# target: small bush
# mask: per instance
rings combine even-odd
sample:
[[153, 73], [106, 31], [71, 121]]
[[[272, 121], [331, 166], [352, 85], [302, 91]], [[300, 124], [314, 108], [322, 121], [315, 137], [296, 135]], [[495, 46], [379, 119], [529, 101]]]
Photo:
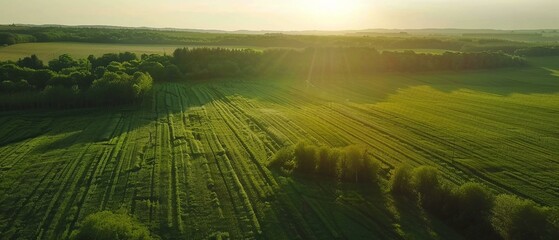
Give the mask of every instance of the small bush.
[[414, 187], [419, 195], [423, 195], [425, 197], [433, 195], [433, 193], [437, 191], [440, 186], [440, 184], [438, 176], [438, 172], [436, 168], [428, 166], [422, 166], [413, 170], [413, 175], [412, 180]]
[[357, 146], [350, 146], [343, 149], [343, 154], [340, 161], [340, 176], [342, 180], [349, 182], [361, 183], [365, 183], [369, 184], [378, 182], [378, 175], [380, 168], [380, 163], [372, 159], [365, 148]]
[[294, 149], [291, 147], [287, 147], [279, 150], [268, 164], [269, 167], [273, 168], [282, 169], [287, 171], [291, 171], [294, 167]]
[[473, 238], [478, 239], [489, 238], [486, 236], [495, 236], [496, 234], [491, 227], [490, 220], [491, 211], [494, 205], [494, 197], [489, 190], [479, 183], [473, 183], [469, 182], [462, 185], [453, 192], [454, 201], [450, 201], [450, 212], [453, 225], [458, 228], [467, 235]]
[[318, 155], [316, 146], [309, 145], [303, 142], [299, 142], [296, 146], [294, 150], [294, 154], [296, 162], [296, 166], [295, 171], [306, 174], [313, 174], [315, 171], [317, 163], [317, 159]]
[[86, 217], [81, 225], [81, 228], [73, 235], [73, 239], [80, 240], [143, 240], [152, 239], [147, 228], [128, 215], [124, 214], [118, 214], [107, 211], [103, 211], [101, 212], [95, 213]]
[[451, 194], [448, 189], [443, 189], [440, 181], [438, 176], [438, 172], [436, 168], [428, 166], [422, 166], [413, 170], [413, 175], [412, 179], [413, 185], [417, 194], [418, 199], [423, 207], [429, 210], [439, 210], [442, 202], [445, 197]]
[[539, 206], [529, 200], [520, 199], [516, 196], [503, 194], [496, 197], [491, 220], [492, 225], [502, 238], [506, 240], [525, 239], [535, 240], [542, 239], [551, 239], [556, 231], [555, 227], [549, 220], [549, 210]]
[[412, 177], [413, 177], [412, 173], [413, 169], [408, 165], [401, 165], [396, 168], [390, 180], [390, 190], [396, 197], [413, 198], [414, 196], [414, 189], [412, 185]]
[[317, 172], [321, 175], [328, 178], [337, 179], [338, 175], [338, 167], [340, 159], [342, 154], [339, 150], [335, 149], [330, 149], [325, 147], [321, 147], [318, 153], [319, 158], [318, 156]]

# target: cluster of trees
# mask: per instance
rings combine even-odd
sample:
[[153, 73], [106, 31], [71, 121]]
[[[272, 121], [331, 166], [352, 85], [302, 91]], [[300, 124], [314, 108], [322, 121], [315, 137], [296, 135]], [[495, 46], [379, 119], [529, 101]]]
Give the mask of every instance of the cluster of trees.
[[250, 49], [236, 49], [214, 48], [194, 48], [190, 49], [184, 48], [178, 48], [173, 53], [173, 62], [186, 77], [196, 79], [218, 77], [232, 77], [256, 74], [256, 66], [263, 64], [261, 61], [263, 56], [263, 54]]
[[404, 165], [397, 168], [391, 176], [390, 185], [391, 192], [396, 198], [416, 201], [427, 211], [441, 218], [469, 237], [476, 239], [494, 239], [500, 237], [507, 240], [518, 239], [559, 239], [559, 232], [558, 209], [539, 206], [532, 201], [521, 199], [516, 196], [504, 194], [495, 196], [486, 188], [482, 185], [477, 183], [466, 183], [458, 187], [446, 183], [440, 179], [436, 168], [425, 166], [414, 168]]
[[6, 32], [0, 32], [0, 46], [5, 45], [11, 45], [19, 43], [34, 42], [36, 41], [36, 38], [31, 35], [19, 34], [12, 33]]
[[145, 240], [156, 239], [152, 237], [151, 238], [149, 230], [135, 219], [124, 213], [115, 213], [108, 211], [104, 211], [95, 213], [88, 216], [84, 219], [79, 230], [72, 233], [71, 239], [80, 240], [97, 240], [101, 239], [130, 240]]
[[320, 147], [303, 142], [301, 142], [293, 147], [288, 147], [281, 150], [275, 155], [269, 165], [270, 167], [278, 169], [288, 174], [294, 172], [305, 175], [314, 175], [323, 177], [332, 180], [365, 184], [378, 184], [380, 166], [379, 162], [371, 158], [370, 154], [365, 148], [356, 146], [349, 146], [345, 148], [334, 148]]
[[140, 100], [147, 92], [151, 90], [153, 81], [149, 71], [141, 67], [151, 61], [148, 55], [145, 61], [140, 60], [132, 53], [116, 54], [116, 61], [103, 61], [112, 57], [112, 54], [98, 58], [91, 56], [87, 59], [74, 59], [70, 56], [65, 54], [50, 61], [46, 65], [34, 55], [19, 60], [15, 62], [0, 62], [0, 109], [13, 109], [43, 107], [73, 107], [122, 104], [134, 102]]

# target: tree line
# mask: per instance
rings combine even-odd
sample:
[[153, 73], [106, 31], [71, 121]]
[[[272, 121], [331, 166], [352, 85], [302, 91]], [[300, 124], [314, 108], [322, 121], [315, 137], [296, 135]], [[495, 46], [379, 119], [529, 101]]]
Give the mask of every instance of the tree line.
[[287, 175], [294, 173], [305, 175], [315, 175], [331, 180], [372, 185], [378, 184], [379, 173], [380, 169], [380, 163], [371, 157], [367, 149], [361, 146], [350, 146], [343, 148], [335, 148], [319, 147], [305, 142], [301, 142], [293, 146], [279, 150], [269, 164], [270, 168], [277, 169]]
[[0, 62], [0, 109], [14, 109], [48, 107], [62, 108], [125, 104], [141, 100], [144, 95], [151, 90], [153, 80], [149, 70], [139, 67], [149, 64], [149, 57], [143, 60], [138, 59], [134, 53], [123, 53], [119, 54], [108, 54], [98, 58], [91, 56], [87, 59], [75, 59], [66, 54], [60, 56], [45, 64], [35, 55], [14, 61]]
[[72, 42], [105, 43], [148, 44], [178, 44], [224, 46], [293, 47], [297, 48], [316, 47], [339, 47], [343, 46], [364, 47], [374, 47], [380, 49], [443, 49], [457, 51], [490, 51], [494, 52], [501, 51], [512, 54], [517, 50], [526, 48], [535, 45], [531, 43], [516, 41], [494, 38], [461, 37], [457, 38], [449, 37], [396, 36], [388, 34], [381, 34], [373, 36], [366, 33], [358, 33], [346, 35], [333, 35], [325, 36], [281, 34], [236, 34], [201, 32], [193, 32], [177, 30], [108, 27], [31, 26], [0, 26], [0, 45], [9, 45], [28, 42]]
[[330, 48], [307, 48], [303, 50], [285, 49], [273, 49], [260, 52], [247, 49], [201, 48], [185, 48], [174, 50], [172, 61], [181, 71], [186, 76], [192, 78], [231, 77], [270, 74], [306, 74], [310, 72], [315, 72], [319, 74], [365, 74], [383, 72], [450, 71], [525, 66], [527, 62], [519, 57], [493, 52], [465, 53], [447, 52], [443, 54], [421, 54], [410, 51], [399, 52], [379, 51], [373, 48], [361, 47], [332, 47]]
[[421, 166], [414, 168], [406, 165], [402, 165], [394, 170], [390, 180], [390, 191], [396, 199], [414, 202], [430, 213], [440, 218], [470, 239], [497, 239], [501, 238], [506, 240], [523, 239], [529, 240], [544, 239], [559, 239], [559, 208], [541, 206], [530, 200], [520, 198], [514, 195], [506, 194], [494, 194], [482, 184], [471, 182], [456, 186], [441, 179], [436, 168], [428, 166]]
[[559, 46], [536, 46], [538, 47], [533, 47], [515, 50], [515, 54], [521, 56], [537, 57], [554, 56], [559, 56]]
[[34, 55], [14, 61], [0, 62], [0, 108], [11, 109], [42, 107], [75, 107], [105, 105], [113, 105], [138, 101], [150, 89], [153, 81], [159, 82], [219, 78], [266, 77], [273, 75], [309, 75], [321, 77], [336, 74], [350, 75], [355, 74], [367, 74], [383, 72], [454, 71], [476, 69], [523, 66], [527, 63], [521, 58], [500, 53], [458, 53], [448, 52], [441, 55], [429, 54], [419, 54], [412, 51], [399, 52], [379, 51], [373, 48], [358, 47], [348, 48], [308, 48], [303, 50], [285, 49], [273, 49], [262, 51], [247, 49], [203, 48], [180, 48], [175, 50], [172, 55], [144, 54], [138, 58], [136, 54], [128, 52], [118, 53], [109, 53], [98, 57], [91, 55], [85, 59], [75, 59], [65, 53], [45, 64]]

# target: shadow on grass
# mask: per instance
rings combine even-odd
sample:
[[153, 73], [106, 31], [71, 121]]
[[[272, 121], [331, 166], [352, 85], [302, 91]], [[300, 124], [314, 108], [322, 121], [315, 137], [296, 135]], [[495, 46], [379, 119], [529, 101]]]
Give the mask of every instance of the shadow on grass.
[[[277, 191], [277, 196], [271, 207], [283, 214], [287, 220], [272, 226], [294, 231], [288, 233], [298, 239], [463, 239], [460, 235], [441, 222], [430, 217], [410, 202], [395, 202], [391, 196], [379, 187], [373, 187], [358, 186], [354, 184], [340, 183], [320, 178], [300, 176], [294, 177], [280, 177], [280, 187]], [[268, 232], [265, 227], [264, 233]]]

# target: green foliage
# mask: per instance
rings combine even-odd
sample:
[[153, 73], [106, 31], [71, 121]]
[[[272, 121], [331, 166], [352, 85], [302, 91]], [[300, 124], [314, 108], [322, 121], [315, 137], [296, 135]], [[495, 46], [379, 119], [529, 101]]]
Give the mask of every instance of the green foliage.
[[294, 149], [294, 153], [296, 165], [295, 170], [298, 172], [305, 174], [312, 174], [315, 172], [317, 161], [318, 156], [317, 155], [317, 148], [304, 142], [299, 142]]
[[114, 104], [130, 102], [141, 97], [151, 89], [153, 82], [152, 78], [147, 74], [137, 72], [132, 76], [122, 72], [118, 73], [108, 71], [103, 76], [103, 77], [94, 81], [91, 86], [90, 95], [93, 101], [97, 101], [101, 104]]
[[390, 188], [395, 197], [411, 200], [417, 200], [425, 210], [441, 218], [466, 236], [476, 239], [492, 239], [496, 238], [496, 234], [492, 228], [489, 220], [492, 209], [494, 205], [494, 196], [483, 185], [476, 183], [466, 183], [457, 188], [445, 184], [438, 178], [438, 172], [435, 168], [427, 166], [423, 166], [413, 169], [406, 165], [402, 165], [395, 169], [390, 182]]
[[503, 194], [496, 197], [491, 222], [496, 231], [500, 234], [502, 238], [506, 240], [525, 239], [535, 240], [544, 239], [554, 239], [557, 235], [557, 226], [553, 226], [550, 216], [550, 210], [539, 206], [529, 200], [520, 199], [516, 196]]
[[77, 67], [81, 64], [80, 63], [67, 54], [63, 54], [58, 57], [58, 59], [54, 59], [50, 61], [49, 61], [48, 65], [50, 69], [57, 72], [63, 70], [61, 69]]
[[559, 56], [559, 46], [536, 46], [538, 47], [534, 47], [519, 49], [514, 52], [516, 55], [523, 56], [537, 57], [552, 56]]
[[366, 149], [361, 147], [355, 146], [350, 146], [343, 150], [345, 154], [343, 158], [341, 166], [341, 178], [346, 181], [350, 182], [363, 183], [370, 183], [378, 181], [378, 173], [380, 168], [380, 164], [376, 161], [370, 158]]
[[17, 63], [20, 67], [36, 69], [40, 69], [44, 68], [43, 62], [34, 54], [29, 57], [24, 57], [23, 59], [19, 59]]
[[84, 219], [78, 232], [72, 238], [76, 240], [148, 240], [153, 238], [150, 235], [149, 230], [127, 214], [115, 213], [108, 211], [104, 211], [95, 213], [88, 216]]
[[402, 164], [396, 168], [393, 173], [390, 180], [390, 189], [391, 193], [397, 197], [414, 198], [415, 191], [413, 187], [412, 180], [413, 175], [412, 173], [413, 169], [410, 165]]
[[140, 71], [146, 72], [150, 74], [154, 79], [156, 81], [165, 81], [165, 75], [166, 77], [165, 69], [164, 65], [158, 62], [150, 61], [143, 61], [138, 67]]
[[326, 147], [322, 147], [319, 149], [318, 156], [317, 169], [317, 173], [325, 177], [333, 179], [338, 179], [338, 171], [340, 159], [342, 158], [342, 151], [337, 149], [330, 149]]
[[288, 173], [292, 170], [302, 174], [309, 175], [317, 174], [328, 179], [336, 180], [340, 180], [348, 182], [366, 184], [378, 184], [379, 178], [380, 163], [372, 159], [364, 148], [355, 146], [351, 146], [340, 149], [335, 148], [331, 149], [324, 147], [319, 147], [303, 142], [299, 142], [294, 148], [290, 147], [282, 149], [278, 151], [268, 166], [272, 168], [278, 168]]
[[[99, 105], [110, 105], [133, 102], [143, 97], [152, 87], [153, 81], [150, 75], [137, 69], [139, 64], [135, 54], [129, 52], [118, 54], [106, 54], [99, 58], [91, 56], [86, 60], [76, 60], [65, 54], [49, 62], [48, 68], [44, 69], [40, 60], [34, 55], [19, 60], [18, 65], [11, 63], [0, 63], [0, 94], [8, 94], [12, 95], [23, 92], [30, 92], [27, 97], [21, 94], [2, 104], [2, 108], [54, 107], [60, 108]], [[90, 61], [94, 61], [95, 65], [114, 58], [118, 61], [109, 62], [107, 66], [99, 66], [92, 68]]]
[[303, 50], [281, 49], [275, 49], [258, 52], [251, 50], [212, 48], [175, 49], [172, 60], [187, 78], [198, 79], [221, 77], [235, 77], [251, 75], [272, 74], [308, 74], [310, 70], [322, 76], [332, 74], [347, 74], [350, 68], [353, 74], [367, 74], [379, 72], [407, 72], [445, 70], [459, 70], [510, 67], [525, 66], [525, 61], [521, 58], [500, 53], [492, 52], [462, 53], [446, 52], [440, 55], [428, 54], [418, 54], [412, 51], [396, 52], [384, 51], [380, 52], [373, 48], [363, 47], [323, 47], [319, 48], [308, 48]]
[[453, 199], [447, 202], [447, 212], [450, 223], [469, 236], [478, 239], [487, 239], [495, 236], [496, 235], [492, 228], [491, 229], [490, 218], [491, 212], [494, 205], [494, 197], [486, 187], [478, 183], [469, 182], [462, 185], [453, 191]]
[[262, 54], [253, 50], [245, 49], [206, 48], [195, 48], [191, 49], [183, 48], [181, 49], [176, 49], [173, 54], [173, 62], [177, 65], [184, 75], [190, 78], [201, 78], [224, 77], [242, 76], [250, 74], [253, 67], [262, 63], [258, 61], [261, 60]]
[[279, 169], [287, 173], [291, 172], [294, 168], [295, 166], [294, 153], [294, 149], [291, 147], [287, 147], [280, 149], [274, 156], [268, 164], [268, 167], [273, 168]]
[[494, 197], [484, 186], [478, 183], [469, 182], [462, 185], [456, 190], [455, 195], [457, 198], [460, 211], [459, 216], [459, 221], [466, 223], [470, 222], [474, 222], [480, 219], [476, 218], [483, 218], [489, 216], [490, 213], [493, 206]]
[[33, 88], [26, 80], [22, 80], [12, 81], [6, 80], [1, 82], [0, 83], [0, 93], [6, 93], [10, 94], [11, 93], [16, 93], [28, 91], [32, 90]]
[[24, 34], [14, 33], [4, 32], [0, 32], [0, 46], [3, 45], [11, 45], [19, 43], [35, 42], [36, 40], [35, 36]]
[[421, 166], [414, 169], [412, 173], [413, 177], [412, 176], [412, 181], [414, 188], [419, 196], [419, 198], [422, 202], [426, 202], [433, 201], [432, 197], [433, 198], [440, 189], [441, 184], [439, 180], [438, 174], [438, 170], [436, 168], [429, 166]]

